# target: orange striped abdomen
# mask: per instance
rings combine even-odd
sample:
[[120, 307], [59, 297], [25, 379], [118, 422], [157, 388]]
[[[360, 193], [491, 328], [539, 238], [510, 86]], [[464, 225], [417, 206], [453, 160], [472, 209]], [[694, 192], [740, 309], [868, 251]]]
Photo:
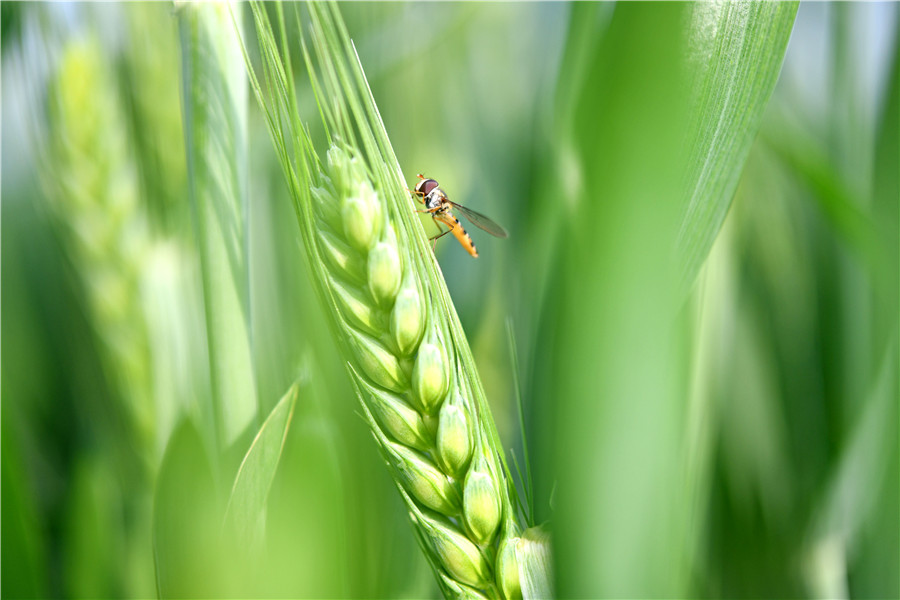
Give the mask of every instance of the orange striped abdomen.
[[463, 228], [458, 219], [451, 214], [443, 213], [445, 214], [435, 214], [434, 218], [446, 225], [454, 236], [471, 256], [477, 258], [478, 254], [473, 241], [467, 231]]

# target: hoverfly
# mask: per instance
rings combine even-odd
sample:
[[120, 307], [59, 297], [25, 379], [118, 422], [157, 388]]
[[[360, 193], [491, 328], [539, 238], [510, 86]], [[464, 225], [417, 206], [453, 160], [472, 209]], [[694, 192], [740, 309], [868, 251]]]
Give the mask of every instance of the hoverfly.
[[[486, 216], [451, 201], [435, 179], [426, 178], [420, 173], [419, 180], [413, 192], [417, 199], [425, 204], [425, 210], [417, 211], [430, 214], [441, 233], [431, 238], [434, 248], [437, 240], [448, 233], [452, 233], [468, 253], [473, 257], [479, 257], [471, 237], [451, 211], [455, 208], [473, 224], [492, 235], [499, 238], [507, 238], [508, 235], [504, 228]], [[441, 225], [447, 226], [448, 230], [443, 230]]]

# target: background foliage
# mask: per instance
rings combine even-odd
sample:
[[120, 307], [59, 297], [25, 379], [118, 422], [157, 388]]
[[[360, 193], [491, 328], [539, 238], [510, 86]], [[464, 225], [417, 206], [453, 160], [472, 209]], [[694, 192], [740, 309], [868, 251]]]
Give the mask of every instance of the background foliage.
[[[898, 361], [900, 14], [896, 5], [800, 4], [757, 5], [752, 11], [680, 5], [526, 3], [342, 4], [341, 9], [406, 177], [422, 172], [441, 180], [453, 199], [492, 216], [512, 233], [502, 242], [472, 231], [482, 256], [474, 261], [447, 238], [436, 249], [505, 444], [522, 458], [514, 389], [521, 386], [535, 485], [534, 517], [554, 530], [559, 594], [568, 597], [896, 597], [900, 594], [898, 416]], [[259, 110], [239, 83], [228, 89], [237, 106], [205, 112], [224, 162], [198, 166], [199, 141], [183, 127], [203, 104], [191, 67], [216, 98], [216, 69], [232, 24], [204, 33], [168, 4], [36, 5], [2, 3], [2, 578], [4, 597], [299, 596], [423, 597], [438, 593], [392, 484], [374, 449], [305, 269], [295, 216]], [[216, 168], [233, 195], [246, 269], [235, 282], [245, 308], [227, 322], [236, 343], [215, 341], [203, 266], [203, 213], [196, 200], [219, 183]], [[247, 386], [239, 416], [225, 425], [223, 389], [210, 382], [230, 376]], [[307, 80], [296, 63], [300, 113], [323, 140]], [[222, 344], [242, 363], [240, 373], [222, 365]], [[507, 323], [519, 358], [518, 383], [512, 375]], [[697, 52], [683, 72], [673, 47]], [[695, 154], [678, 154], [684, 135], [693, 136]], [[225, 520], [238, 522], [234, 539], [221, 539]], [[242, 142], [217, 125], [246, 132]]]

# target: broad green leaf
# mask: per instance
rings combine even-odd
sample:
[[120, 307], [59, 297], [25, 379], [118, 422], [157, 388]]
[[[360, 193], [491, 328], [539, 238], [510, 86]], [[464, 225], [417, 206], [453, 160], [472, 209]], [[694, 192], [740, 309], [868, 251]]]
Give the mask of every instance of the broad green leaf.
[[267, 498], [281, 458], [284, 445], [294, 412], [299, 389], [296, 383], [280, 400], [261, 427], [245, 456], [236, 476], [226, 510], [225, 518], [226, 526], [232, 529], [240, 546], [247, 548], [259, 548], [264, 536]]
[[249, 290], [247, 232], [247, 159], [246, 155], [247, 85], [239, 41], [231, 21], [230, 8], [227, 4], [198, 3], [181, 5], [178, 13], [182, 55], [184, 124], [190, 188], [202, 271], [212, 387], [221, 447], [229, 446], [258, 415], [251, 353], [249, 322]]
[[[582, 182], [572, 188], [572, 210], [563, 239], [556, 307], [548, 309], [555, 347], [565, 351], [547, 353], [557, 418], [554, 471], [559, 480], [553, 524], [559, 597], [672, 597], [684, 594], [678, 582], [685, 550], [676, 524], [684, 522], [686, 510], [676, 497], [685, 489], [677, 479], [685, 409], [679, 382], [680, 337], [672, 322], [678, 306], [677, 277], [672, 268], [672, 251], [676, 240], [690, 109], [688, 79], [683, 58], [686, 22], [691, 6], [679, 3], [618, 3], [592, 58], [585, 68], [578, 96], [571, 101], [571, 152]], [[578, 5], [572, 20], [591, 19], [599, 28], [595, 4]]]
[[206, 450], [198, 432], [189, 420], [184, 420], [176, 429], [164, 453], [154, 496], [153, 533], [153, 546], [159, 597], [164, 598], [207, 597], [216, 596], [217, 560], [221, 546], [222, 511], [216, 495], [216, 487]]
[[557, 109], [568, 138], [561, 152], [562, 185], [571, 209], [562, 239], [560, 275], [547, 309], [555, 348], [566, 349], [550, 359], [549, 376], [557, 409], [554, 475], [559, 478], [555, 526], [559, 595], [584, 597], [685, 596], [690, 558], [689, 522], [695, 486], [683, 477], [688, 415], [685, 356], [690, 356], [685, 324], [679, 321], [684, 295], [705, 260], [728, 209], [748, 153], [779, 72], [797, 4], [740, 3], [672, 4], [617, 3], [612, 11], [593, 5], [575, 5], [572, 21], [579, 42], [594, 36], [587, 59], [582, 48], [568, 48], [561, 73], [579, 79], [565, 84], [572, 97], [561, 96]]
[[694, 3], [690, 14], [688, 46], [691, 74], [690, 81], [695, 91], [692, 102], [686, 183], [687, 203], [677, 241], [682, 273], [682, 286], [690, 287], [709, 252], [729, 209], [745, 162], [760, 125], [763, 113], [777, 81], [797, 10], [797, 2], [737, 1]]

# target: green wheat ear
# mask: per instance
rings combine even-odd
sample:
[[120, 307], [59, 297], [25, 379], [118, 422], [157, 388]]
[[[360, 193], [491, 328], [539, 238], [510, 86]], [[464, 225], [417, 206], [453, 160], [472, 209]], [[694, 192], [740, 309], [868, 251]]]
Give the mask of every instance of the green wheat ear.
[[362, 402], [365, 418], [408, 505], [414, 523], [423, 533], [424, 547], [436, 568], [474, 596], [481, 594], [498, 597], [501, 589], [496, 584], [497, 533], [504, 513], [511, 510], [504, 473], [474, 402], [475, 374], [462, 369], [446, 314], [433, 301], [432, 282], [421, 275], [423, 262], [415, 257], [408, 236], [368, 172], [365, 162], [352, 148], [336, 142], [327, 152], [327, 157], [316, 175], [320, 185], [312, 196], [312, 227], [316, 232], [311, 248], [322, 291], [333, 311], [353, 380]]
[[303, 54], [330, 144], [323, 155], [316, 151], [299, 117], [282, 7], [276, 4], [279, 44], [264, 7], [251, 3], [260, 49], [265, 93], [248, 59], [248, 70], [292, 195], [315, 283], [336, 325], [337, 338], [362, 405], [364, 416], [405, 501], [419, 541], [446, 597], [520, 598], [519, 579], [524, 569], [514, 549], [519, 529], [511, 495], [515, 492], [470, 350], [404, 180], [354, 50], [334, 3], [308, 3], [316, 68], [304, 42]]
[[62, 48], [57, 67], [48, 89], [47, 114], [53, 135], [48, 137], [42, 164], [50, 212], [65, 244], [84, 290], [92, 324], [101, 343], [104, 366], [110, 379], [123, 395], [129, 423], [139, 438], [143, 458], [148, 460], [155, 430], [155, 409], [151, 392], [151, 374], [148, 368], [149, 344], [141, 296], [141, 275], [147, 264], [150, 235], [146, 217], [140, 206], [135, 167], [126, 134], [126, 121], [116, 91], [113, 73], [99, 43], [93, 38], [71, 41]]

